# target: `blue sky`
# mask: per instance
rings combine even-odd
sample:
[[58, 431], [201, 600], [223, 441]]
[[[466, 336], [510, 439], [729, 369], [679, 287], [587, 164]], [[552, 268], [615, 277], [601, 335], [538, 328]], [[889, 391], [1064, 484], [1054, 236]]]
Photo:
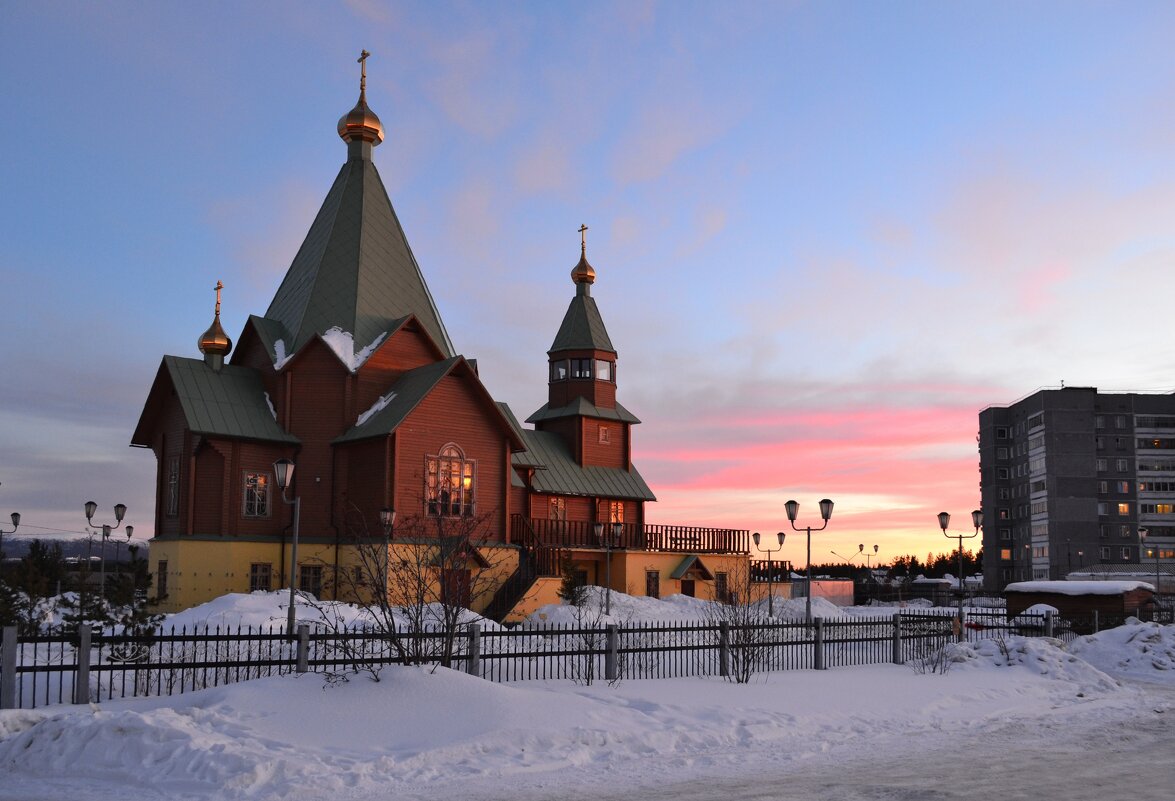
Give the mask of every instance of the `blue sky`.
[[[588, 255], [599, 276], [594, 292], [619, 354], [620, 400], [640, 417], [633, 457], [660, 499], [648, 512], [651, 522], [721, 525], [773, 532], [785, 526], [782, 501], [795, 496], [813, 516], [817, 499], [832, 496], [838, 508], [813, 556], [878, 542], [882, 557], [949, 549], [933, 518], [943, 508], [963, 519], [978, 502], [976, 413], [1062, 381], [1119, 390], [1175, 390], [1175, 347], [1166, 297], [1175, 285], [1175, 6], [1165, 3], [358, 3], [8, 4], [0, 8], [0, 147], [0, 274], [7, 289], [0, 355], [0, 521], [20, 510], [27, 533], [82, 530], [82, 502], [128, 503], [128, 521], [150, 532], [154, 456], [127, 445], [162, 354], [196, 355], [195, 338], [209, 325], [215, 281], [225, 282], [223, 321], [235, 340], [248, 313], [263, 313], [345, 155], [334, 124], [356, 99], [359, 49], [370, 49], [368, 95], [388, 134], [374, 157], [458, 351], [478, 359], [485, 384], [524, 418], [545, 400], [545, 355], [570, 297], [580, 223], [588, 224]], [[803, 561], [800, 538], [787, 543], [783, 557]]]

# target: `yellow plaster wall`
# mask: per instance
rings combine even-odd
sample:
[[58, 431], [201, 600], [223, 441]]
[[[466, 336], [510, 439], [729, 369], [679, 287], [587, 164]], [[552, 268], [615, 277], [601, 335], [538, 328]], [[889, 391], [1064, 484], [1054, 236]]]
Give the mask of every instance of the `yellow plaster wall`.
[[562, 582], [560, 578], [545, 577], [537, 579], [534, 585], [506, 616], [504, 622], [509, 623], [519, 623], [542, 606], [563, 603], [558, 594]]

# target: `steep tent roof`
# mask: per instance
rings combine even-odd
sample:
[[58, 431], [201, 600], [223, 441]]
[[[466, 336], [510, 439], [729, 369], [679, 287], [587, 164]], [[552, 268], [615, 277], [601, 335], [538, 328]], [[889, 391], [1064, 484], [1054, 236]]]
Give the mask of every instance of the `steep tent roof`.
[[[585, 292], [578, 292], [570, 303], [554, 341], [548, 353], [569, 350], [599, 350], [614, 353], [616, 352], [610, 340], [594, 298]], [[585, 284], [580, 284], [579, 289], [585, 288]]]
[[169, 379], [179, 401], [189, 429], [195, 434], [296, 444], [301, 441], [280, 427], [273, 415], [260, 376], [255, 369], [226, 364], [217, 371], [201, 360], [165, 355], [131, 443], [137, 446], [151, 446], [149, 419], [155, 408], [150, 401], [161, 389], [161, 383]]
[[413, 314], [448, 357], [455, 351], [370, 154], [371, 147], [350, 146], [348, 160], [344, 163], [264, 317], [281, 325], [293, 340], [284, 342], [286, 355], [296, 352], [314, 333], [321, 334], [336, 326], [353, 335], [357, 347], [364, 347], [387, 330], [390, 321]]
[[602, 408], [593, 404], [585, 398], [580, 396], [575, 398], [568, 404], [561, 407], [551, 408], [549, 403], [544, 405], [530, 416], [526, 422], [531, 423], [547, 420], [578, 416], [612, 420], [634, 424], [639, 424], [640, 420], [619, 403], [615, 403], [615, 409]]

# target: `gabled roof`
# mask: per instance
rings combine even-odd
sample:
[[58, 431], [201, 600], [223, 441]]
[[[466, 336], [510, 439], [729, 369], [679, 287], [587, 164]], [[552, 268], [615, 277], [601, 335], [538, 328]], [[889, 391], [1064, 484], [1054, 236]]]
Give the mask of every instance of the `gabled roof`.
[[698, 555], [691, 554], [686, 556], [671, 574], [670, 579], [680, 579], [686, 575], [692, 568], [696, 568], [705, 580], [713, 580], [713, 574], [704, 564], [700, 559]]
[[161, 383], [169, 380], [179, 401], [188, 427], [194, 434], [296, 444], [301, 440], [279, 427], [266, 398], [265, 389], [258, 372], [251, 368], [227, 365], [215, 370], [200, 360], [165, 355], [132, 440], [131, 445], [150, 446], [149, 415], [155, 411], [150, 401], [162, 388]]
[[384, 407], [362, 423], [353, 426], [332, 442], [336, 444], [387, 435], [396, 429], [411, 412], [455, 366], [462, 357], [456, 356], [405, 372], [390, 388], [383, 397], [391, 396]]
[[578, 464], [560, 436], [550, 432], [522, 430], [528, 451], [512, 455], [512, 464], [519, 467], [536, 467], [532, 479], [532, 487], [536, 492], [552, 494], [655, 501], [655, 497], [636, 469], [628, 470], [617, 468], [594, 466], [585, 467]]
[[577, 293], [570, 303], [554, 341], [548, 353], [570, 350], [599, 350], [615, 353], [595, 301], [589, 294], [588, 284], [580, 282], [577, 286]]
[[336, 178], [264, 317], [283, 326], [291, 340], [284, 342], [286, 355], [296, 353], [309, 338], [336, 326], [353, 335], [357, 348], [365, 347], [390, 328], [390, 321], [414, 314], [447, 357], [455, 351], [368, 150], [354, 149]]
[[525, 421], [532, 424], [541, 421], [568, 417], [579, 416], [620, 421], [638, 425], [641, 421], [619, 403], [615, 403], [615, 409], [602, 408], [595, 405], [582, 396], [578, 396], [568, 404], [561, 407], [551, 408], [549, 404], [545, 404]]
[[358, 423], [332, 442], [338, 444], [387, 435], [393, 432], [446, 375], [463, 363], [472, 381], [472, 386], [482, 395], [491, 414], [498, 413], [504, 429], [510, 432], [514, 448], [520, 450], [525, 447], [523, 432], [512, 415], [508, 416], [502, 412], [502, 405], [493, 401], [476, 375], [461, 356], [455, 356], [405, 372], [382, 397], [387, 399], [382, 407], [362, 422]]

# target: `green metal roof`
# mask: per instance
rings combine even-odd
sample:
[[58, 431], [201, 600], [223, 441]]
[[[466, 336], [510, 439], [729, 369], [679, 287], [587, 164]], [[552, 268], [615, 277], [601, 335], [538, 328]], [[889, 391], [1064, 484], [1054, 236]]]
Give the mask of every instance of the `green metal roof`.
[[551, 409], [549, 404], [545, 404], [527, 419], [527, 423], [535, 423], [540, 421], [578, 416], [620, 421], [632, 424], [638, 424], [642, 422], [618, 402], [613, 409], [603, 408], [595, 405], [582, 396], [578, 396], [567, 405]]
[[373, 162], [358, 149], [343, 165], [264, 317], [281, 324], [293, 341], [284, 341], [286, 354], [294, 354], [315, 334], [322, 334], [335, 325], [353, 335], [356, 348], [365, 347], [390, 328], [389, 322], [414, 314], [447, 357], [455, 351]]
[[248, 322], [252, 324], [259, 338], [268, 351], [271, 359], [276, 360], [276, 341], [281, 340], [288, 342], [292, 341], [291, 335], [280, 322], [255, 315], [249, 315]]
[[671, 574], [670, 579], [680, 579], [687, 574], [688, 571], [696, 565], [698, 569], [706, 579], [712, 580], [713, 576], [711, 572], [700, 559], [698, 555], [691, 554], [686, 556]]
[[567, 350], [600, 350], [615, 353], [595, 301], [590, 295], [589, 283], [577, 283], [577, 295], [571, 301], [552, 345], [548, 353]]
[[[265, 396], [265, 389], [258, 372], [251, 368], [227, 365], [216, 371], [200, 360], [165, 355], [156, 382], [156, 386], [165, 373], [170, 379], [190, 430], [195, 434], [296, 444], [301, 440], [279, 427]], [[131, 443], [147, 445], [143, 428], [148, 412], [146, 407]]]
[[523, 430], [524, 440], [528, 448], [527, 452], [513, 454], [512, 463], [517, 466], [536, 467], [532, 480], [532, 485], [536, 492], [553, 494], [654, 501], [655, 497], [637, 470], [594, 466], [584, 467], [578, 464], [559, 435], [549, 432]]
[[408, 415], [432, 390], [443, 377], [448, 374], [461, 357], [456, 356], [405, 372], [391, 387], [386, 395], [392, 395], [386, 405], [361, 424], [357, 424], [333, 441], [335, 444], [388, 435], [398, 427]]

